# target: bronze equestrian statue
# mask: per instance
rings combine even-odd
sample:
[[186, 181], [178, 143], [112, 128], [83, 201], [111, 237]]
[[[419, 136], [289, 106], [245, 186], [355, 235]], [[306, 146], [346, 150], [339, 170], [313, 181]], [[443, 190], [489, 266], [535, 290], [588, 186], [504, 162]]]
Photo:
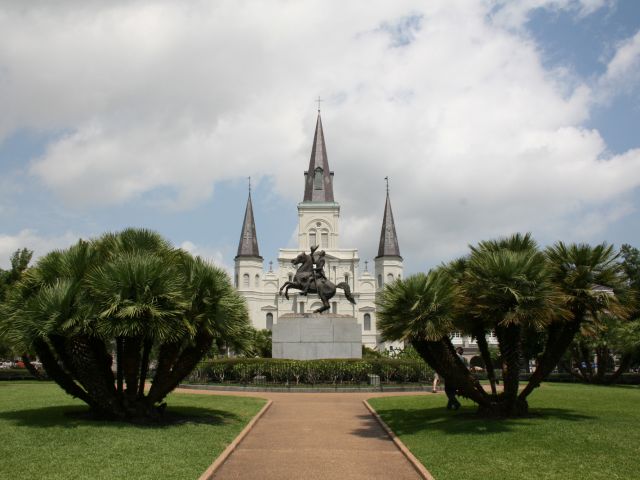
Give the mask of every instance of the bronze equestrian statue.
[[311, 247], [311, 254], [309, 255], [303, 252], [290, 262], [295, 265], [300, 265], [297, 270], [293, 280], [285, 282], [279, 290], [279, 294], [284, 295], [287, 300], [289, 300], [288, 291], [291, 287], [302, 291], [302, 295], [306, 295], [309, 293], [317, 293], [323, 305], [314, 311], [314, 313], [321, 313], [330, 309], [330, 305], [329, 301], [335, 294], [337, 288], [343, 289], [346, 297], [352, 304], [356, 304], [355, 300], [351, 294], [350, 288], [348, 282], [341, 282], [336, 285], [326, 278], [323, 269], [325, 261], [324, 258], [324, 251], [319, 252], [317, 258], [314, 254], [318, 247]]

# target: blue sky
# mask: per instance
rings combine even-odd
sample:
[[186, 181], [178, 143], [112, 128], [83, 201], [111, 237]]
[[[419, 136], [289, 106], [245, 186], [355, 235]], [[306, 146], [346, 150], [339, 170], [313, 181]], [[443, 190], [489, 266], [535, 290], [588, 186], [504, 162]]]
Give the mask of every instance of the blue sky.
[[39, 254], [103, 232], [136, 225], [156, 229], [172, 241], [229, 268], [233, 263], [246, 201], [248, 176], [253, 177], [253, 199], [261, 253], [266, 261], [276, 260], [279, 247], [291, 246], [297, 223], [296, 203], [301, 200], [315, 122], [315, 97], [321, 95], [329, 162], [335, 173], [336, 199], [342, 206], [341, 247], [359, 247], [362, 261], [375, 257], [384, 202], [384, 176], [391, 176], [391, 196], [406, 272], [420, 271], [464, 253], [469, 243], [518, 231], [531, 231], [543, 245], [558, 240], [640, 244], [640, 83], [640, 3], [635, 1], [551, 0], [403, 2], [371, 7], [369, 3], [305, 2], [304, 6], [283, 2], [192, 2], [188, 7], [179, 2], [63, 2], [54, 8], [45, 3], [9, 4], [0, 20], [0, 213], [0, 266], [5, 267], [12, 250], [25, 246]]

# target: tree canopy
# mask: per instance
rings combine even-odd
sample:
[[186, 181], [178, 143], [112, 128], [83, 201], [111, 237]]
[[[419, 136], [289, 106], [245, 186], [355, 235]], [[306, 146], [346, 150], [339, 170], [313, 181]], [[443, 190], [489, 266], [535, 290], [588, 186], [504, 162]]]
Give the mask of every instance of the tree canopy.
[[[510, 237], [481, 242], [471, 247], [469, 255], [424, 274], [414, 275], [386, 286], [379, 300], [379, 326], [385, 339], [408, 341], [445, 380], [455, 385], [460, 393], [478, 403], [481, 412], [494, 416], [517, 416], [528, 413], [527, 397], [555, 367], [582, 325], [589, 321], [596, 322], [605, 314], [627, 318], [629, 311], [622, 302], [628, 286], [616, 253], [610, 245], [567, 244], [560, 242], [542, 251], [530, 234], [515, 234]], [[457, 356], [449, 335], [455, 331], [463, 332], [476, 340], [491, 383], [491, 393], [487, 392]], [[496, 390], [494, 368], [486, 338], [491, 331], [498, 339], [504, 388], [502, 392]], [[521, 364], [526, 351], [539, 348], [536, 368], [524, 389], [519, 391]]]
[[[154, 417], [164, 410], [163, 400], [195, 366], [216, 340], [223, 341], [239, 350], [244, 349], [252, 336], [245, 302], [232, 287], [224, 271], [182, 250], [174, 248], [157, 233], [142, 229], [128, 229], [118, 233], [109, 233], [90, 241], [81, 240], [70, 248], [49, 253], [28, 270], [9, 292], [0, 324], [0, 332], [19, 348], [36, 352], [49, 376], [70, 394], [85, 401], [97, 415], [110, 418], [133, 419]], [[151, 366], [154, 370], [152, 386], [144, 393]], [[115, 376], [112, 370], [114, 360], [117, 366]]]

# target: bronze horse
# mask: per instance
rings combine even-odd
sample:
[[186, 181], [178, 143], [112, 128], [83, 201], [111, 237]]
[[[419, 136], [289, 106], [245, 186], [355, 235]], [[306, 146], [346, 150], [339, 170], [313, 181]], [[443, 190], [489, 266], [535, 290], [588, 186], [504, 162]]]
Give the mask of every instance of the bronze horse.
[[337, 285], [328, 280], [314, 274], [313, 269], [313, 257], [303, 252], [290, 262], [295, 265], [302, 265], [298, 268], [292, 282], [288, 281], [283, 284], [279, 291], [279, 295], [284, 295], [288, 301], [288, 289], [293, 288], [304, 291], [309, 284], [308, 293], [314, 293], [318, 294], [323, 305], [314, 311], [314, 313], [321, 313], [330, 309], [330, 305], [329, 301], [336, 293], [337, 288], [343, 289], [346, 297], [352, 304], [356, 304], [355, 300], [351, 294], [350, 288], [347, 282], [338, 283]]

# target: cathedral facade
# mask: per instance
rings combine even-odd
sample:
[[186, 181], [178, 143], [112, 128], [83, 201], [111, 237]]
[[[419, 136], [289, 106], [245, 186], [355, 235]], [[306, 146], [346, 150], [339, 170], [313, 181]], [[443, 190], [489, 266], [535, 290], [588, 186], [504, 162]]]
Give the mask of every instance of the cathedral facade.
[[343, 248], [340, 244], [340, 204], [334, 200], [333, 185], [333, 173], [329, 167], [321, 118], [319, 111], [317, 120], [309, 165], [305, 173], [303, 201], [298, 204], [298, 247], [292, 249], [280, 248], [276, 267], [270, 264], [266, 271], [264, 261], [260, 254], [250, 191], [246, 207], [234, 269], [234, 281], [237, 289], [246, 300], [252, 324], [257, 329], [271, 329], [281, 315], [288, 313], [309, 313], [323, 305], [317, 295], [302, 296], [297, 290], [289, 290], [289, 300], [279, 296], [279, 289], [285, 282], [293, 279], [296, 269], [291, 262], [300, 252], [309, 252], [311, 246], [318, 246], [318, 251], [325, 250], [325, 276], [334, 283], [347, 282], [357, 303], [351, 304], [340, 289], [331, 300], [331, 313], [351, 315], [356, 318], [362, 330], [362, 343], [370, 348], [385, 349], [377, 329], [376, 298], [383, 289], [385, 284], [403, 276], [403, 261], [401, 257], [388, 190], [382, 220], [378, 252], [371, 273], [367, 261], [362, 269], [357, 248]]

